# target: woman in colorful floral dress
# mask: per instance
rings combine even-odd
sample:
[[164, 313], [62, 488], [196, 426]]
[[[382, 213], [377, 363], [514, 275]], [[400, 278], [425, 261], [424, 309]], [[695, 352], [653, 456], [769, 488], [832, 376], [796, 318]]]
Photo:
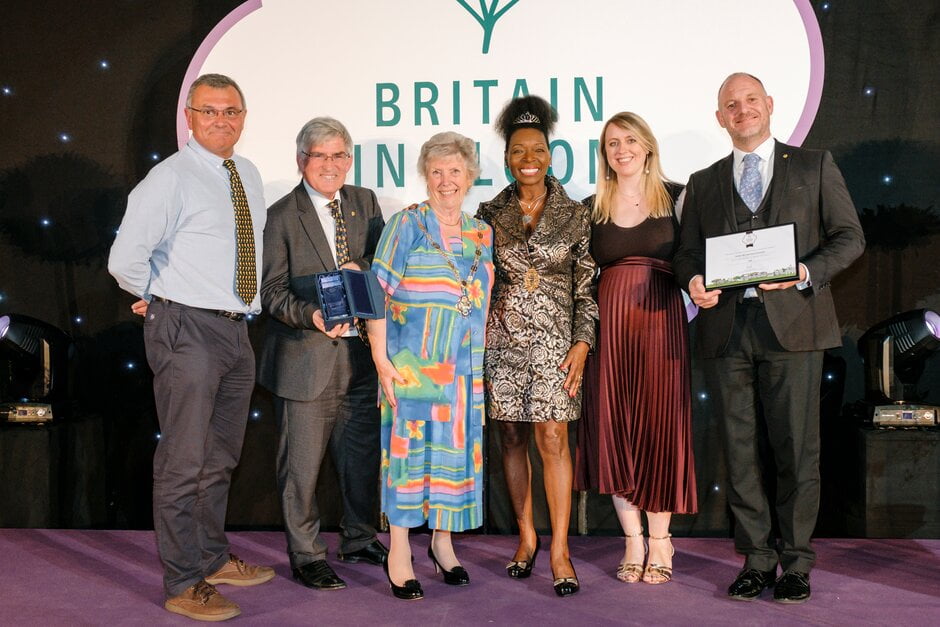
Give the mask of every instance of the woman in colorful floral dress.
[[443, 570], [445, 582], [454, 585], [469, 584], [469, 576], [455, 556], [450, 534], [481, 526], [482, 518], [484, 396], [482, 379], [484, 332], [493, 277], [491, 228], [461, 211], [463, 199], [479, 173], [474, 141], [449, 131], [433, 136], [421, 149], [417, 170], [427, 180], [428, 200], [394, 215], [388, 222], [378, 246], [372, 267], [387, 294], [386, 318], [368, 322], [372, 351], [382, 389], [382, 506], [390, 525], [390, 548], [387, 566], [391, 590], [397, 598], [416, 599], [424, 597], [420, 584], [415, 578], [408, 529], [427, 523], [434, 532], [427, 554], [438, 570]]

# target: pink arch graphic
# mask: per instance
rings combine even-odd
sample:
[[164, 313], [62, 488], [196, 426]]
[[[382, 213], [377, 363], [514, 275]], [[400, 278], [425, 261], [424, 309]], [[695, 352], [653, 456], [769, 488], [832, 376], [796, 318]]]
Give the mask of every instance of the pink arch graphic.
[[247, 0], [224, 17], [209, 33], [197, 50], [188, 67], [184, 77], [178, 101], [177, 116], [177, 133], [178, 145], [181, 149], [189, 139], [189, 131], [183, 111], [189, 86], [201, 74], [201, 69], [210, 53], [226, 32], [247, 15], [262, 7], [262, 0]]
[[807, 96], [802, 113], [787, 143], [798, 146], [802, 144], [811, 129], [820, 105], [823, 87], [825, 71], [825, 58], [821, 32], [810, 0], [794, 0], [804, 24], [808, 40], [810, 56], [810, 75]]

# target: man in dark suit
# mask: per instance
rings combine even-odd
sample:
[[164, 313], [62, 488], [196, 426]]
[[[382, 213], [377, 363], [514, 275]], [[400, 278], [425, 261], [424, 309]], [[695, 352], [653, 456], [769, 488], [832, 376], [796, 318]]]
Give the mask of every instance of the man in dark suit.
[[328, 449], [336, 467], [343, 504], [339, 556], [342, 561], [383, 564], [388, 551], [377, 539], [372, 519], [378, 487], [380, 459], [380, 417], [376, 406], [377, 378], [369, 350], [354, 325], [344, 324], [326, 328], [311, 276], [341, 267], [368, 270], [385, 222], [373, 191], [344, 183], [351, 164], [352, 140], [346, 128], [336, 119], [321, 117], [309, 121], [298, 133], [296, 159], [303, 178], [297, 187], [270, 207], [264, 234], [261, 295], [263, 307], [271, 316], [261, 354], [259, 382], [272, 392], [279, 433], [277, 475], [293, 576], [303, 584], [316, 589], [337, 589], [346, 587], [326, 561], [327, 547], [320, 535], [320, 516], [315, 492], [322, 462]]
[[[810, 545], [819, 505], [819, 391], [824, 350], [842, 345], [830, 287], [833, 277], [860, 256], [865, 246], [856, 210], [839, 171], [828, 152], [803, 149], [774, 141], [769, 128], [773, 101], [757, 78], [739, 72], [728, 77], [719, 89], [717, 119], [731, 136], [734, 153], [690, 177], [682, 208], [680, 247], [673, 262], [678, 280], [701, 310], [696, 326], [708, 387], [719, 405], [730, 483], [728, 498], [735, 520], [735, 548], [745, 556], [745, 566], [727, 592], [733, 600], [757, 599], [763, 589], [775, 585], [774, 600], [785, 603], [801, 603], [810, 597], [809, 574], [816, 557]], [[796, 223], [799, 279], [738, 290], [704, 290], [704, 238], [789, 222]], [[776, 467], [776, 511], [781, 537], [778, 545], [771, 536], [771, 507], [763, 486], [758, 438], [763, 419]], [[778, 562], [783, 574], [775, 581]]]

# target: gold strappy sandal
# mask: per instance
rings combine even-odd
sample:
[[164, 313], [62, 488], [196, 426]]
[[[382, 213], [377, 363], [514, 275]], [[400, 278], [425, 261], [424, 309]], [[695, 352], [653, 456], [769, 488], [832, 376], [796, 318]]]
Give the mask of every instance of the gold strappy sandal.
[[[655, 585], [662, 584], [671, 581], [673, 572], [672, 567], [660, 564], [648, 563], [643, 573], [642, 582]], [[675, 555], [675, 548], [671, 544], [671, 533], [664, 537], [656, 537], [650, 536], [648, 540], [665, 540], [670, 542], [671, 550], [671, 555]]]
[[[627, 563], [625, 560], [619, 564], [616, 574], [618, 580], [625, 583], [639, 583], [643, 574], [643, 564], [639, 563]], [[625, 538], [642, 537], [644, 531], [642, 527], [637, 533], [631, 534], [625, 534]], [[644, 556], [646, 553], [646, 545], [644, 542]]]

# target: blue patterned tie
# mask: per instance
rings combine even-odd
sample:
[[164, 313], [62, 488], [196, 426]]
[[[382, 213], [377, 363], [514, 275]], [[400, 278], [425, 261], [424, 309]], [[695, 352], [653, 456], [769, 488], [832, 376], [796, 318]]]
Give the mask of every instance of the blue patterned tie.
[[759, 169], [760, 157], [753, 153], [747, 153], [743, 158], [744, 165], [738, 187], [739, 194], [752, 213], [756, 212], [761, 202], [763, 195], [762, 181]]

